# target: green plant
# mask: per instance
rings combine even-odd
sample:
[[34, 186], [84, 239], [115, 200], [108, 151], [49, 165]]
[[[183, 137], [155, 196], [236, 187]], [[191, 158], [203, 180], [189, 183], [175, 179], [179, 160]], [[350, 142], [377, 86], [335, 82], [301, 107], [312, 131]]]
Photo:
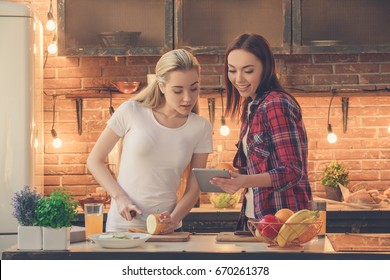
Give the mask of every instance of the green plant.
[[326, 186], [337, 187], [339, 183], [340, 184], [346, 186], [347, 186], [350, 181], [349, 176], [349, 172], [343, 164], [338, 162], [331, 162], [325, 169], [322, 177], [321, 180], [322, 185]]
[[77, 202], [75, 202], [72, 196], [66, 193], [64, 189], [58, 189], [49, 196], [50, 197], [45, 197], [40, 200], [37, 207], [36, 212], [36, 216], [37, 222], [39, 226], [55, 228], [70, 227], [72, 221], [76, 220], [77, 210]]
[[12, 199], [11, 205], [13, 206], [14, 210], [12, 214], [17, 219], [18, 223], [22, 226], [31, 226], [36, 225], [36, 210], [39, 200], [43, 197], [37, 193], [35, 189], [31, 189], [30, 186], [25, 186], [21, 191], [15, 193]]

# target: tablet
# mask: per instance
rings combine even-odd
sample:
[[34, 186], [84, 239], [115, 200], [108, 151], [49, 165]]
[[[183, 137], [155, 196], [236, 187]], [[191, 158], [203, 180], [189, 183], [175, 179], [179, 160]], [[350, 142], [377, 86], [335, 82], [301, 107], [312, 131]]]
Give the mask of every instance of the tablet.
[[200, 188], [202, 192], [225, 192], [217, 186], [210, 183], [210, 180], [215, 177], [230, 178], [230, 174], [228, 169], [203, 168], [193, 168], [192, 170], [194, 174]]

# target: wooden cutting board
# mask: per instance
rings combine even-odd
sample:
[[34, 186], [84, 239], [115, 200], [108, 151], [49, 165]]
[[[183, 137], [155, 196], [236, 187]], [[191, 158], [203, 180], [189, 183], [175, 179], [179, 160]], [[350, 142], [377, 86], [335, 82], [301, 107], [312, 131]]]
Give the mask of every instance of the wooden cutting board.
[[335, 251], [343, 252], [344, 251], [348, 252], [363, 251], [386, 252], [390, 251], [390, 234], [326, 234], [331, 243]]
[[147, 242], [186, 242], [188, 241], [190, 237], [190, 233], [188, 232], [173, 232], [173, 233], [165, 235], [153, 235], [149, 240], [148, 238]]
[[234, 235], [234, 232], [220, 232], [216, 237], [216, 241], [219, 242], [259, 242], [254, 236], [236, 235]]

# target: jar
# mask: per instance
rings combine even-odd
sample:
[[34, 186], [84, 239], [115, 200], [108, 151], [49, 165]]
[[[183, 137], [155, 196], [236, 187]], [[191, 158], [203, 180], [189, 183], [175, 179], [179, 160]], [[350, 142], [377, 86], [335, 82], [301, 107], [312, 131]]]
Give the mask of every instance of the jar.
[[318, 234], [319, 237], [324, 237], [326, 233], [326, 201], [322, 201], [320, 200], [318, 201], [309, 201], [309, 209], [312, 210], [319, 211], [319, 218], [321, 219], [322, 223], [321, 228]]

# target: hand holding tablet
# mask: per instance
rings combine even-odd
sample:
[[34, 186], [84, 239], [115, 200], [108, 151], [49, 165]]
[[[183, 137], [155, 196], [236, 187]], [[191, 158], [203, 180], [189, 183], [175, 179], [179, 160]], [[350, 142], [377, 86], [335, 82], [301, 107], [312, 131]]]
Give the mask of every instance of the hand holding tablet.
[[192, 170], [194, 174], [200, 188], [202, 192], [225, 192], [217, 186], [210, 183], [210, 179], [217, 177], [226, 178], [230, 178], [230, 175], [229, 170], [225, 169], [211, 168], [193, 168]]

